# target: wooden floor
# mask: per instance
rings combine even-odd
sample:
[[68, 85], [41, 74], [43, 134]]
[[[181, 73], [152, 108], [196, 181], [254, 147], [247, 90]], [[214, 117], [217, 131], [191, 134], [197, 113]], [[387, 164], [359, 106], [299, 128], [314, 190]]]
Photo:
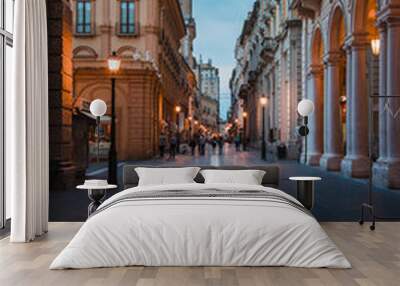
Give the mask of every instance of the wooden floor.
[[40, 285], [72, 286], [79, 285], [126, 285], [147, 286], [164, 285], [168, 286], [191, 285], [224, 285], [228, 286], [295, 285], [381, 285], [385, 286], [400, 285], [400, 223], [377, 223], [377, 230], [373, 232], [369, 231], [368, 226], [360, 226], [356, 223], [322, 223], [323, 227], [344, 253], [353, 265], [353, 269], [347, 270], [321, 269], [306, 269], [275, 267], [178, 267], [174, 268], [156, 267], [138, 267], [103, 269], [52, 271], [48, 270], [48, 266], [81, 226], [81, 223], [51, 223], [48, 235], [32, 243], [26, 244], [10, 244], [7, 237], [0, 241], [0, 286], [7, 286], [27, 285], [31, 286]]

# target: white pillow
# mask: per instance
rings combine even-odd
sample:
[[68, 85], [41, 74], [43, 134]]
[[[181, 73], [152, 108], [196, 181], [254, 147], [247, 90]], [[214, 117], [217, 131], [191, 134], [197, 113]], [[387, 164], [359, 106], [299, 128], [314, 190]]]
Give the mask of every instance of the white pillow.
[[259, 170], [203, 170], [199, 173], [201, 173], [205, 180], [205, 184], [218, 183], [231, 183], [238, 184], [257, 185], [262, 185], [262, 180], [266, 172]]
[[158, 185], [175, 184], [195, 183], [194, 179], [199, 172], [200, 168], [196, 167], [174, 168], [151, 168], [139, 167], [134, 169], [138, 175], [139, 179], [138, 186]]

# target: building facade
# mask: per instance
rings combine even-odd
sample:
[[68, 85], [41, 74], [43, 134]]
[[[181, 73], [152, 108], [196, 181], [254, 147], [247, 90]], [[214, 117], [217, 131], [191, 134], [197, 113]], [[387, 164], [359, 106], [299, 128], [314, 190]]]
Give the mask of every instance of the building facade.
[[231, 78], [232, 101], [240, 106], [232, 107], [243, 125], [244, 122], [240, 113], [246, 112], [248, 116], [245, 138], [254, 146], [260, 146], [262, 131], [262, 107], [259, 102], [260, 97], [267, 97], [268, 101], [265, 111], [265, 130], [268, 135], [269, 146], [276, 144], [285, 144], [288, 150], [287, 154], [289, 159], [296, 159], [299, 155], [299, 140], [295, 130], [298, 123], [297, 104], [301, 97], [301, 53], [302, 49], [301, 32], [301, 21], [296, 12], [290, 9], [286, 1], [257, 0], [243, 25], [242, 33], [237, 41], [235, 52], [237, 64]]
[[195, 71], [197, 75], [198, 82], [200, 94], [199, 99], [199, 117], [201, 122], [209, 129], [214, 132], [218, 132], [219, 128], [219, 120], [220, 116], [219, 112], [220, 94], [220, 84], [219, 69], [212, 64], [212, 60], [210, 58], [207, 63], [203, 63], [201, 57], [199, 63], [195, 67]]
[[[399, 68], [396, 62], [400, 55], [399, 43], [400, 31], [400, 0], [295, 0], [291, 1], [259, 0], [255, 4], [246, 21], [236, 47], [237, 65], [232, 75], [231, 86], [234, 105], [231, 109], [231, 118], [240, 120], [244, 111], [249, 114], [247, 135], [254, 146], [259, 142], [261, 131], [259, 97], [264, 94], [268, 99], [266, 110], [266, 133], [269, 141], [277, 140], [286, 144], [289, 158], [294, 158], [305, 151], [296, 133], [296, 127], [301, 121], [296, 110], [299, 100], [306, 98], [313, 100], [316, 109], [310, 118], [310, 129], [307, 164], [321, 167], [327, 170], [340, 171], [347, 176], [361, 178], [372, 176], [375, 184], [392, 188], [400, 188], [399, 174], [400, 170], [400, 147], [398, 135], [400, 130], [400, 99], [393, 97], [400, 94]], [[370, 153], [374, 159], [371, 175], [370, 168]]]
[[[190, 98], [193, 92], [193, 85], [191, 81], [194, 77], [192, 70], [181, 54], [181, 42], [186, 34], [186, 24], [178, 0], [159, 1], [155, 0], [117, 0], [113, 1], [99, 0], [73, 0], [72, 4], [73, 20], [73, 109], [81, 109], [84, 102], [89, 102], [96, 98], [104, 99], [111, 111], [111, 77], [116, 77], [116, 111], [117, 121], [116, 136], [118, 160], [148, 159], [154, 157], [158, 151], [158, 140], [161, 128], [177, 124], [177, 118], [188, 116]], [[117, 74], [111, 74], [107, 67], [107, 60], [114, 50], [121, 59], [121, 68]], [[180, 114], [176, 114], [176, 106], [180, 106]]]

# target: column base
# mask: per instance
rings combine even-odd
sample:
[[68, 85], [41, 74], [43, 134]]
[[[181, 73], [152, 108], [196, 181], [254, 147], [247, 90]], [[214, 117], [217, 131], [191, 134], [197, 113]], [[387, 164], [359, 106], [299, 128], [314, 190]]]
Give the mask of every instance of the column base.
[[[307, 161], [307, 165], [314, 166], [320, 166], [320, 162], [322, 155], [323, 154], [314, 153], [316, 154], [312, 154], [308, 155]], [[304, 156], [303, 157], [304, 159]]]
[[344, 158], [340, 155], [336, 154], [324, 154], [321, 158], [320, 162], [320, 166], [325, 169], [329, 171], [340, 171], [342, 158]]
[[49, 185], [50, 191], [67, 191], [74, 190], [78, 183], [82, 183], [84, 178], [77, 178], [76, 167], [72, 162], [68, 161], [50, 161], [50, 176]]
[[373, 164], [372, 172], [373, 180], [374, 185], [381, 187], [395, 189], [400, 189], [400, 162], [391, 163], [387, 162], [379, 161]]
[[[299, 158], [300, 154], [299, 146], [297, 143], [297, 141], [291, 140], [287, 142], [287, 159], [292, 160], [296, 160]], [[305, 156], [301, 157], [304, 158], [304, 157]], [[304, 159], [303, 160], [304, 162]]]
[[370, 162], [368, 157], [345, 157], [343, 161], [341, 163], [341, 171], [345, 176], [357, 178], [368, 178], [370, 175]]

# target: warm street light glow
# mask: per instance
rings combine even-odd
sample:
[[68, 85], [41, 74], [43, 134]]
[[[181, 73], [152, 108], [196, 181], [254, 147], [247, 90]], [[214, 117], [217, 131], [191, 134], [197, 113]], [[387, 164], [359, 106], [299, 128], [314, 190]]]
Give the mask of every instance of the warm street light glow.
[[308, 116], [314, 112], [314, 105], [313, 101], [312, 101], [308, 99], [304, 99], [300, 101], [298, 105], [298, 112], [301, 116], [305, 117]]
[[106, 112], [107, 111], [107, 107], [106, 103], [102, 100], [101, 99], [97, 99], [93, 101], [92, 101], [89, 108], [92, 115], [96, 116], [94, 117], [99, 117], [103, 116]]
[[189, 121], [192, 121], [193, 118], [190, 116], [188, 118]]
[[260, 98], [259, 101], [260, 99], [260, 103], [262, 106], [266, 106], [267, 102], [267, 97], [263, 96], [264, 97], [260, 97]]
[[199, 122], [196, 120], [194, 122], [195, 125], [198, 125]]
[[108, 67], [111, 72], [118, 72], [120, 68], [121, 63], [121, 59], [117, 56], [116, 52], [113, 52], [111, 56], [109, 57], [107, 61], [108, 63]]
[[247, 112], [243, 112], [243, 116], [245, 119], [248, 115], [248, 113]]
[[175, 110], [177, 113], [181, 112], [181, 107], [180, 106], [176, 106], [175, 109]]
[[236, 118], [235, 121], [235, 123], [239, 123], [239, 119]]
[[373, 55], [378, 56], [380, 53], [380, 39], [378, 38], [376, 38], [371, 40], [371, 46]]

